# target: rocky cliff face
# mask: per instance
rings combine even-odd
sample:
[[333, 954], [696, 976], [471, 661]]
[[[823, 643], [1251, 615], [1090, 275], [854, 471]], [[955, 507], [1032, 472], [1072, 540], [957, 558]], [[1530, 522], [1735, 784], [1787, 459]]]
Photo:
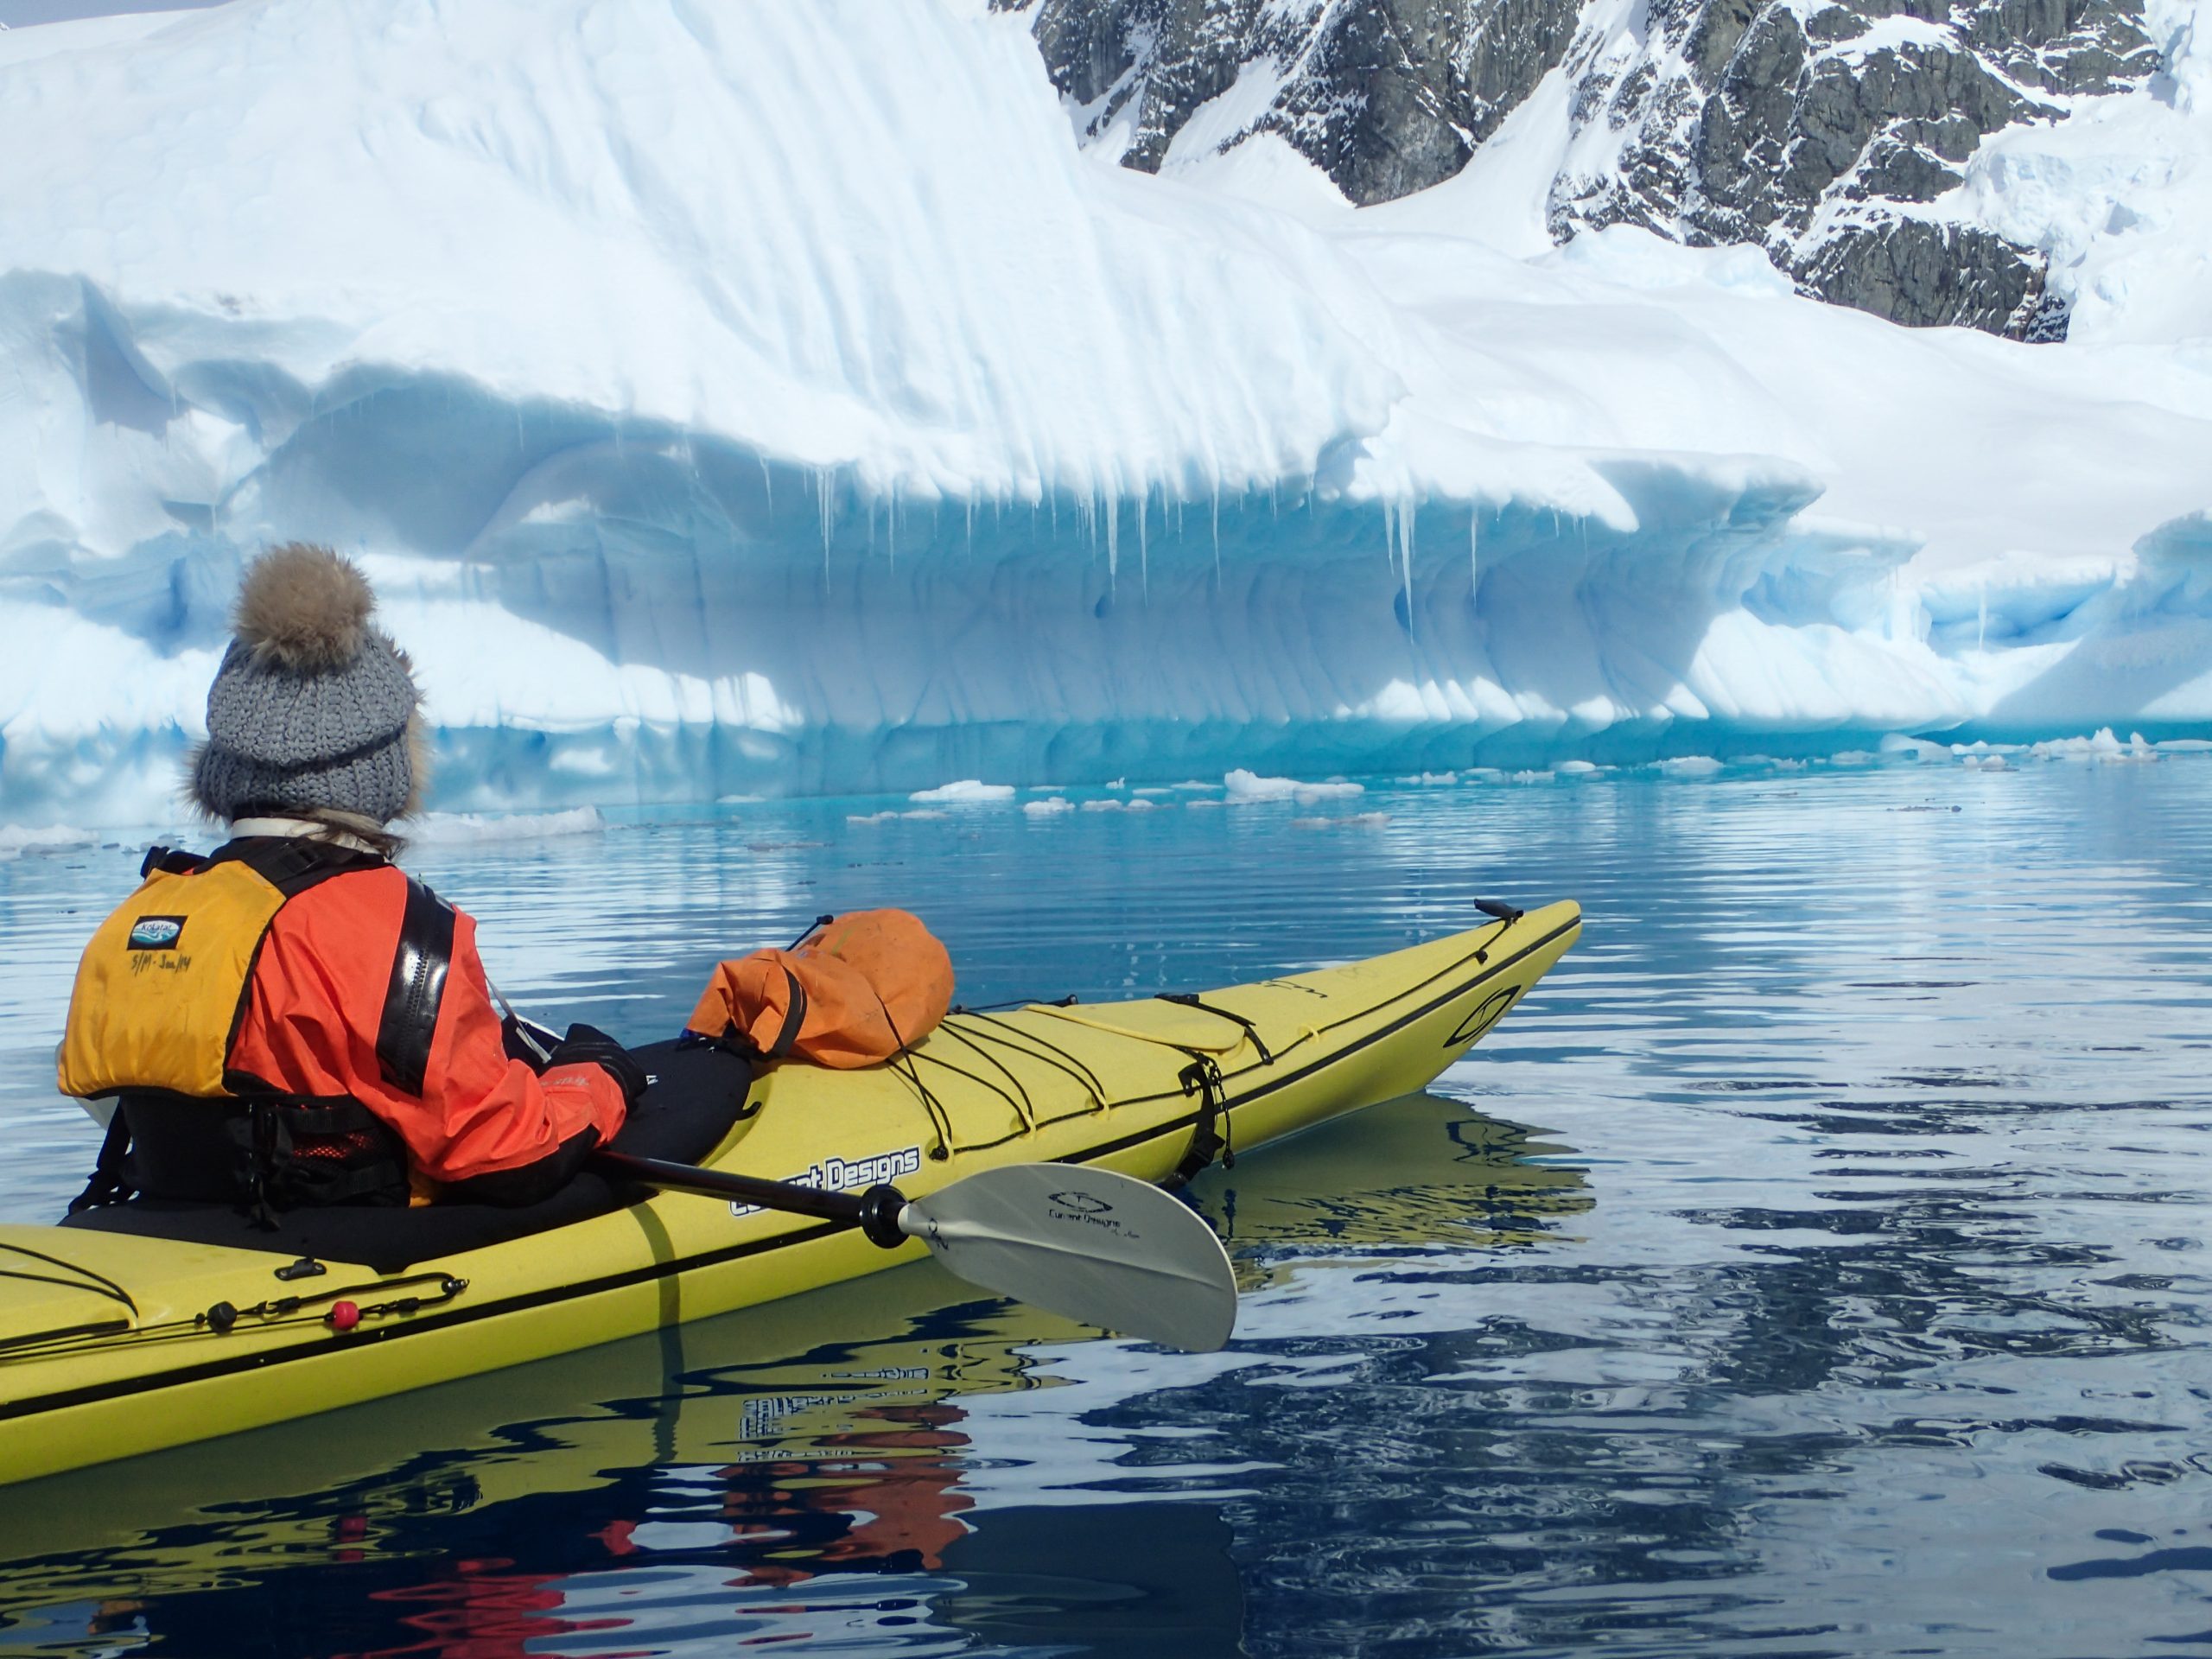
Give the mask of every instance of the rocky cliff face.
[[1556, 73], [1565, 91], [1566, 158], [1551, 183], [1545, 215], [1554, 238], [1626, 221], [1693, 245], [1758, 245], [1807, 292], [1913, 326], [1957, 323], [2027, 340], [2063, 337], [2065, 305], [2045, 289], [2043, 257], [1976, 224], [1956, 206], [1965, 163], [1986, 136], [2018, 122], [2065, 120], [2077, 102], [2131, 86], [2159, 67], [2136, 0], [996, 0], [1029, 12], [1047, 66], [1089, 141], [1116, 146], [1125, 165], [1155, 171], [1175, 150], [1225, 148], [1257, 131], [1278, 132], [1361, 205], [1401, 197], [1454, 175], [1506, 118]]

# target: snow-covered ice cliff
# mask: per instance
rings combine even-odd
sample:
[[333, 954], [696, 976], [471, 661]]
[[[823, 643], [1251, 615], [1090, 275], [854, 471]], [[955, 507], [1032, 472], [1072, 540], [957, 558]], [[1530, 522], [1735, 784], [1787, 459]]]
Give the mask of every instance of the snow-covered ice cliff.
[[[2104, 336], [2032, 348], [1958, 330], [1910, 331], [1800, 299], [1754, 249], [1689, 251], [1623, 225], [1552, 248], [1515, 242], [1554, 157], [1516, 169], [1510, 119], [1479, 168], [1400, 202], [1357, 212], [1274, 134], [1147, 178], [1085, 156], [1023, 26], [970, 0], [723, 8], [692, 0], [239, 0], [217, 10], [22, 29], [0, 44], [0, 819], [84, 823], [162, 817], [220, 648], [239, 562], [270, 540], [315, 537], [362, 556], [431, 696], [444, 809], [1173, 774], [1234, 764], [1311, 773], [1561, 756], [1846, 747], [1888, 729], [2040, 735], [2119, 721], [2158, 734], [2212, 719], [2212, 340], [2166, 285], [2131, 331], [2125, 242], [2145, 226], [2180, 260], [2212, 194], [2202, 155], [2158, 174], [2026, 156], [2050, 215], [2094, 189], [2112, 211], [2067, 219], [2107, 280]], [[2212, 42], [2188, 45], [2141, 96], [2198, 140], [2212, 121]]]

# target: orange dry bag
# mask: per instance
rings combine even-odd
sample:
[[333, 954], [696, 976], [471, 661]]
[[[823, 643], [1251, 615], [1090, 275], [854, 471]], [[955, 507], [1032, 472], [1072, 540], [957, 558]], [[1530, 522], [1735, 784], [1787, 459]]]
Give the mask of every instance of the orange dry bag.
[[954, 982], [949, 953], [917, 917], [900, 910], [883, 908], [826, 919], [790, 950], [767, 949], [718, 964], [686, 1027], [696, 1033], [735, 1043], [772, 1060], [792, 1056], [832, 1068], [854, 1069], [887, 1061], [917, 1043], [943, 1020], [950, 1004]]

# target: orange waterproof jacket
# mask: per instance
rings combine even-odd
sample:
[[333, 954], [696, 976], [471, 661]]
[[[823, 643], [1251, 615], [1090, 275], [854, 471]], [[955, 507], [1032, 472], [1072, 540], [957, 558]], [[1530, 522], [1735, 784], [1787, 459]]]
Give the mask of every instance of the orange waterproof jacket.
[[431, 1183], [448, 1184], [533, 1165], [588, 1127], [598, 1129], [601, 1144], [611, 1141], [623, 1122], [626, 1105], [620, 1085], [605, 1069], [592, 1062], [555, 1067], [541, 1077], [507, 1054], [469, 916], [455, 910], [451, 953], [419, 1095], [387, 1082], [376, 1049], [408, 896], [408, 880], [397, 868], [385, 866], [334, 876], [291, 898], [272, 920], [252, 970], [247, 1004], [231, 1050], [230, 1066], [278, 1090], [312, 1097], [351, 1096], [397, 1132], [407, 1146], [411, 1172]]

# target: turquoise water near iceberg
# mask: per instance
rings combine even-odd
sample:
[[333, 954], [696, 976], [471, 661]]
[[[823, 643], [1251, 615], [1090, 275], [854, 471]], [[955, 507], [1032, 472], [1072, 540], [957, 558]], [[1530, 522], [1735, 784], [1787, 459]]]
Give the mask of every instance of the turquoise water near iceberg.
[[[1166, 1355], [980, 1297], [930, 1266], [440, 1390], [0, 1493], [0, 1654], [706, 1654], [799, 1640], [822, 1653], [2115, 1655], [2212, 1649], [2212, 1351], [2205, 1250], [2212, 1160], [2212, 759], [1730, 770], [1694, 780], [1629, 772], [1220, 807], [1186, 790], [1142, 812], [849, 802], [750, 806], [544, 838], [425, 842], [412, 861], [481, 920], [493, 972], [518, 1001], [645, 1039], [674, 1025], [719, 947], [787, 938], [819, 911], [908, 902], [952, 944], [965, 999], [1192, 988], [1360, 956], [1468, 923], [1473, 895], [1585, 903], [1584, 944], [1438, 1088], [1209, 1173], [1196, 1188], [1247, 1281], [1237, 1339], [1217, 1357]], [[93, 1142], [80, 1114], [41, 1090], [76, 945], [137, 868], [121, 847], [29, 855], [0, 866], [0, 1079], [15, 1154], [0, 1165], [0, 1216], [50, 1215], [79, 1184]]]

